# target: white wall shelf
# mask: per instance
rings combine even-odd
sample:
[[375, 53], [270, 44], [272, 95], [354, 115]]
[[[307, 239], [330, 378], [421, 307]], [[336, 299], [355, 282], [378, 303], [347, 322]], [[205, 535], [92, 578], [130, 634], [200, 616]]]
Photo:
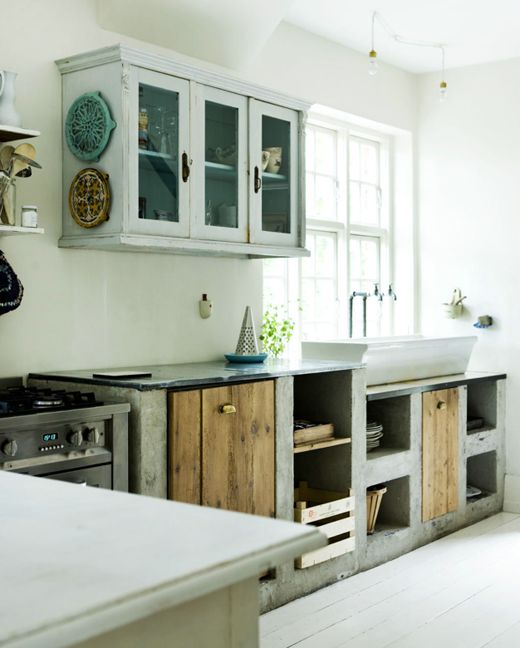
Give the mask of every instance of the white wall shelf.
[[29, 130], [7, 125], [0, 125], [0, 142], [6, 142], [37, 137], [40, 135], [40, 132], [35, 130]]
[[25, 227], [5, 225], [0, 225], [0, 236], [9, 236], [29, 234], [44, 234], [44, 228]]

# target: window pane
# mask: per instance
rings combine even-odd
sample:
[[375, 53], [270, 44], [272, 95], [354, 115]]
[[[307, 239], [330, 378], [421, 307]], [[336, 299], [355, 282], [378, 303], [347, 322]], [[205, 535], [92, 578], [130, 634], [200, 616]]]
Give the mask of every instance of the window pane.
[[335, 252], [335, 237], [328, 235], [322, 235], [317, 237], [315, 254], [316, 264], [316, 274], [319, 276], [324, 276], [334, 278], [336, 273]]
[[329, 220], [336, 220], [336, 183], [334, 179], [320, 176], [316, 176], [316, 183], [315, 206], [314, 217]]
[[379, 144], [372, 142], [364, 142], [361, 146], [361, 177], [358, 179], [375, 184], [379, 184]]
[[361, 198], [361, 188], [359, 183], [351, 181], [349, 184], [349, 194], [348, 196], [350, 221], [353, 223], [362, 223]]
[[359, 180], [361, 179], [360, 160], [360, 145], [358, 141], [354, 139], [351, 139], [349, 145], [349, 175], [351, 179]]
[[330, 313], [335, 311], [335, 288], [333, 279], [320, 279], [315, 281], [316, 289], [316, 294], [315, 305], [317, 310], [316, 317], [317, 320], [321, 320], [327, 322], [330, 318]]
[[316, 209], [315, 202], [315, 184], [314, 180], [315, 176], [311, 173], [306, 173], [306, 214], [307, 218], [315, 218]]
[[350, 179], [361, 181], [378, 185], [379, 183], [380, 146], [378, 142], [351, 137], [349, 144], [349, 171]]
[[373, 237], [360, 237], [352, 237], [350, 243], [350, 278], [351, 290], [372, 291], [375, 283], [380, 283], [380, 268], [379, 264], [380, 250], [380, 244], [378, 239]]
[[307, 171], [313, 171], [315, 168], [315, 159], [316, 155], [315, 148], [315, 129], [311, 128], [307, 128], [305, 138], [306, 160], [306, 167]]
[[311, 251], [312, 256], [301, 260], [301, 266], [302, 278], [301, 282], [302, 298], [301, 308], [302, 334], [302, 339], [331, 339], [337, 335], [337, 287], [338, 283], [337, 270], [337, 234], [333, 232], [314, 231], [307, 232], [307, 246]]
[[316, 144], [315, 155], [315, 171], [321, 174], [333, 176], [336, 176], [336, 136], [334, 131], [320, 130], [315, 131], [315, 140]]
[[349, 198], [350, 220], [353, 223], [378, 226], [380, 222], [379, 190], [376, 186], [355, 181], [350, 181], [349, 186]]
[[303, 322], [311, 322], [315, 320], [315, 287], [313, 279], [308, 279], [302, 278], [302, 316]]
[[370, 185], [361, 185], [361, 215], [364, 223], [378, 225], [380, 218], [379, 210], [378, 191], [377, 187]]
[[284, 305], [286, 302], [286, 284], [284, 280], [280, 278], [270, 277], [265, 277], [264, 282], [263, 297], [265, 305], [272, 304], [277, 304]]
[[[349, 292], [355, 291], [373, 293], [375, 283], [380, 284], [380, 240], [374, 237], [353, 236], [350, 241], [350, 285]], [[366, 336], [376, 336], [380, 335], [383, 310], [380, 302], [376, 298], [372, 297], [366, 300], [367, 313], [366, 320]], [[361, 337], [363, 333], [363, 300], [360, 296], [353, 300], [353, 337]]]

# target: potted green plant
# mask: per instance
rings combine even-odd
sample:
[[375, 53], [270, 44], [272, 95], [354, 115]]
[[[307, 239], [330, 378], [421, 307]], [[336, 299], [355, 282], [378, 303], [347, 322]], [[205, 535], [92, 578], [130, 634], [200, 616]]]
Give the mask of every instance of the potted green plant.
[[278, 305], [269, 304], [263, 315], [260, 339], [262, 342], [264, 351], [269, 354], [269, 356], [277, 358], [283, 353], [294, 332], [295, 322], [287, 314], [284, 308]]

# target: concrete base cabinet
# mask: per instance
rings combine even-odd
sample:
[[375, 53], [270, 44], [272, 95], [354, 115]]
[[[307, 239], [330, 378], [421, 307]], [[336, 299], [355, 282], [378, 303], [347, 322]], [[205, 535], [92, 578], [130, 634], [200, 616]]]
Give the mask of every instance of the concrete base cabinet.
[[[92, 371], [32, 376], [38, 383], [89, 382], [89, 388], [107, 399], [123, 398], [135, 405], [130, 418], [130, 487], [134, 492], [275, 517], [321, 528], [327, 538], [328, 545], [281, 564], [260, 581], [260, 607], [266, 611], [329, 584], [386, 561], [501, 510], [503, 504], [505, 383], [504, 374], [470, 373], [366, 388], [366, 370], [358, 365], [328, 361], [276, 362], [261, 368], [224, 368], [221, 363], [140, 368], [152, 372], [152, 378], [122, 382], [92, 378]], [[334, 426], [334, 437], [294, 446], [293, 419], [303, 419]], [[373, 533], [367, 534], [367, 490], [382, 493]], [[380, 422], [384, 433], [379, 447], [367, 452], [366, 420]]]

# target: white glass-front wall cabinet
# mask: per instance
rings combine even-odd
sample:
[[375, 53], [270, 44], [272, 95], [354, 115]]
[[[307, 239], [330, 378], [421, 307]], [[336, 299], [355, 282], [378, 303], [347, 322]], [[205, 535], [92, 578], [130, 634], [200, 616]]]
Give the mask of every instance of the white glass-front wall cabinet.
[[[73, 102], [85, 92], [100, 92], [116, 124], [106, 148], [97, 161], [86, 162], [75, 157], [63, 138], [63, 233], [60, 246], [260, 257], [307, 255], [304, 244], [303, 125], [308, 104], [228, 77], [120, 46], [115, 46], [57, 62], [63, 77], [63, 111], [64, 121]], [[109, 219], [94, 227], [82, 228], [70, 215], [69, 189], [76, 174], [87, 166], [108, 173], [112, 199]]]

